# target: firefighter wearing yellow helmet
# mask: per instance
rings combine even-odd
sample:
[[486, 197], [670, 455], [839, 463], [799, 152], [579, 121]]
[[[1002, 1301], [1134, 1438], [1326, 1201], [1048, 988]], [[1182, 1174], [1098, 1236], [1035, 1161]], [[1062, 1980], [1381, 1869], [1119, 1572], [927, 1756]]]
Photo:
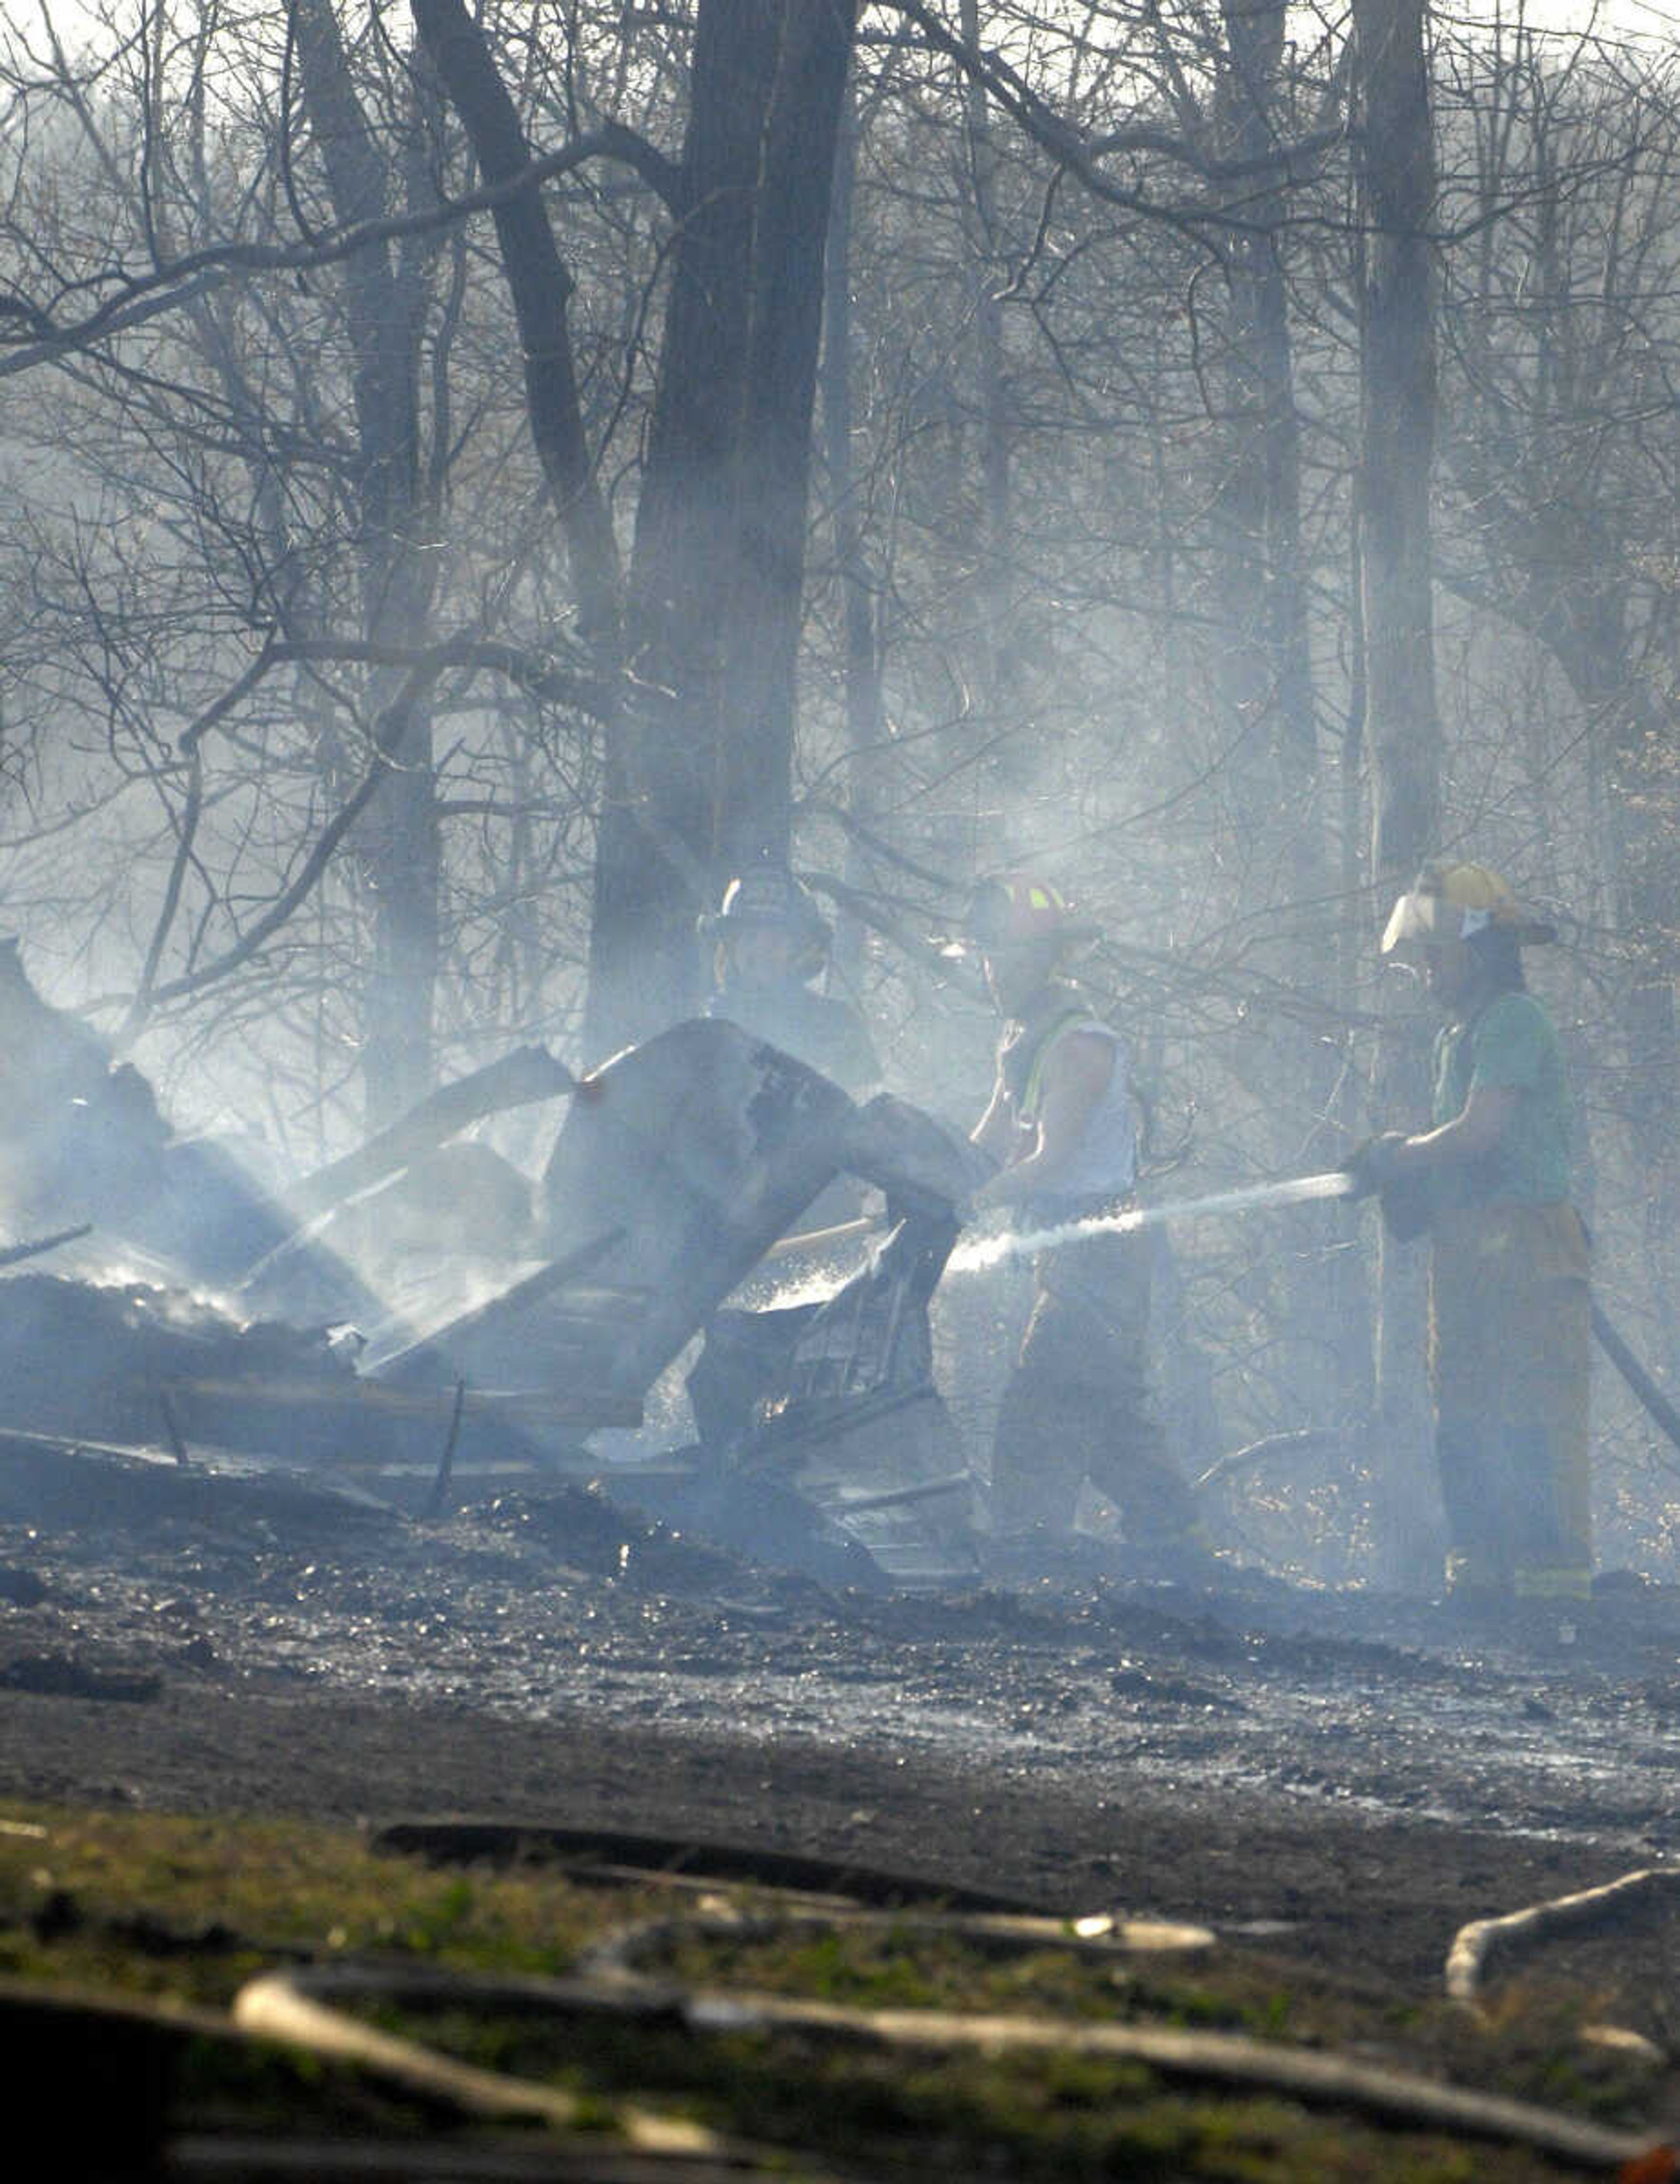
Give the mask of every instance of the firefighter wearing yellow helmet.
[[[1218, 1568], [1197, 1540], [1191, 1494], [1170, 1458], [1153, 1407], [1147, 1347], [1152, 1240], [1108, 1232], [1042, 1251], [1034, 1262], [1035, 1300], [1021, 1352], [1000, 1404], [993, 1451], [993, 1533], [1004, 1553], [1064, 1541], [1072, 1532], [1079, 1489], [1088, 1479], [1119, 1507], [1126, 1542], [1146, 1569], [1165, 1576], [1203, 1578]], [[971, 903], [964, 952], [977, 955], [1004, 1025], [990, 1102], [972, 1138], [999, 1163], [997, 1175], [976, 1195], [976, 1207], [1004, 1206], [1028, 1228], [1050, 1228], [1115, 1210], [1129, 1200], [1136, 1182], [1137, 1148], [1126, 1058], [1120, 1037], [1060, 974], [1076, 950], [1098, 936], [1048, 881], [1020, 874], [982, 883]]]
[[1432, 1127], [1417, 1134], [1386, 1134], [1355, 1159], [1355, 1175], [1410, 1227], [1427, 1226], [1431, 1238], [1429, 1363], [1440, 1481], [1448, 1532], [1447, 1588], [1455, 1596], [1487, 1601], [1585, 1598], [1590, 1592], [1592, 1552], [1588, 1393], [1591, 1321], [1587, 1237], [1569, 1195], [1570, 1101], [1559, 1037], [1544, 1006], [1527, 990], [1521, 950], [1555, 939], [1555, 928], [1525, 908], [1497, 872], [1467, 862], [1428, 867], [1396, 905], [1381, 943], [1385, 956], [1424, 965], [1430, 995], [1444, 1018], [1434, 1050]]

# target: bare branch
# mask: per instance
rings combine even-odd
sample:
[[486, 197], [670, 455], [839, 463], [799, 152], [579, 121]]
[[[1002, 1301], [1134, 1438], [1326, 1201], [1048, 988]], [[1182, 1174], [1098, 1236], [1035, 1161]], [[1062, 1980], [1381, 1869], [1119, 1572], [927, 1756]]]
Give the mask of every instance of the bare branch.
[[75, 287], [114, 286], [119, 292], [72, 324], [59, 324], [50, 309], [19, 292], [0, 293], [0, 328], [8, 319], [22, 322], [31, 337], [0, 359], [0, 377], [14, 376], [136, 327], [159, 315], [181, 307], [236, 276], [278, 272], [303, 273], [336, 264], [392, 241], [432, 233], [476, 214], [504, 206], [533, 187], [576, 170], [594, 158], [623, 159], [626, 132], [614, 129], [594, 131], [559, 151], [533, 160], [519, 173], [420, 211], [359, 221], [314, 242], [288, 245], [234, 242], [206, 246], [140, 272], [115, 268]]

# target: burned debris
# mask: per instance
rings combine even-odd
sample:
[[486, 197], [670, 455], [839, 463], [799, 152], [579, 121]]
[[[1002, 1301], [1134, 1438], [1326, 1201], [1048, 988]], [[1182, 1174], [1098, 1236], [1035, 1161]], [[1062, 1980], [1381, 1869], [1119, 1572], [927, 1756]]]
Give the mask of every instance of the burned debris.
[[[701, 1438], [697, 1500], [699, 1522], [752, 1538], [771, 1496], [780, 1496], [782, 1524], [807, 1513], [809, 1530], [848, 1547], [863, 1546], [876, 1570], [906, 1585], [959, 1581], [976, 1574], [971, 1483], [960, 1438], [934, 1384], [928, 1306], [959, 1230], [952, 1216], [929, 1210], [906, 1215], [868, 1263], [827, 1300], [776, 1310], [720, 1312], [687, 1384]], [[798, 1511], [787, 1507], [797, 1490]]]
[[[583, 1083], [540, 1050], [527, 1050], [450, 1087], [342, 1161], [281, 1193], [261, 1188], [217, 1146], [174, 1137], [147, 1081], [81, 1023], [38, 999], [12, 946], [0, 953], [0, 1011], [12, 1054], [32, 1056], [0, 1128], [0, 1172], [14, 1231], [82, 1230], [51, 1263], [27, 1262], [0, 1289], [0, 1433], [213, 1463], [226, 1454], [347, 1477], [413, 1511], [443, 1504], [446, 1474], [530, 1485], [602, 1474], [609, 1490], [746, 1549], [834, 1578], [937, 1581], [974, 1570], [967, 1479], [957, 1439], [933, 1386], [926, 1311], [976, 1175], [969, 1148], [927, 1117], [883, 1095], [861, 1107], [820, 1073], [723, 1019], [687, 1022], [620, 1055]], [[865, 1269], [825, 1305], [743, 1312], [726, 1300], [843, 1172], [882, 1194], [884, 1240]], [[592, 1431], [638, 1424], [649, 1388], [704, 1329], [705, 1347], [690, 1377], [699, 1443], [659, 1462], [603, 1463], [587, 1447]], [[564, 1097], [569, 1102], [538, 1185], [459, 1130], [504, 1106]]]

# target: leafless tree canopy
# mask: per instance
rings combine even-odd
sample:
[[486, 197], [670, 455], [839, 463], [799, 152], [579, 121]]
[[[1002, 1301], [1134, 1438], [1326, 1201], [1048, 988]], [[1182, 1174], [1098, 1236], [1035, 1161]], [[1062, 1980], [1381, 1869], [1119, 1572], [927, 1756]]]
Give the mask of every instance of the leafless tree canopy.
[[[1419, 1005], [1378, 978], [1373, 939], [1387, 894], [1424, 854], [1474, 855], [1560, 911], [1566, 943], [1536, 969], [1572, 1047], [1600, 1292], [1672, 1387], [1680, 1368], [1677, 1275], [1677, 379], [1680, 375], [1680, 85], [1660, 46], [1385, 0], [1321, 13], [1260, 1], [687, 1], [664, 8], [270, 0], [124, 8], [100, 18], [13, 12], [0, 55], [0, 444], [10, 515], [0, 546], [0, 831], [8, 917], [37, 982], [146, 1062], [183, 1125], [242, 1130], [281, 1167], [315, 1167], [447, 1078], [532, 1040], [579, 1064], [690, 1009], [704, 988], [693, 920], [744, 857], [788, 854], [837, 918], [834, 977], [870, 1010], [899, 1090], [960, 1115], [982, 1095], [989, 1028], [934, 949], [976, 875], [1036, 863], [1101, 918], [1107, 938], [1085, 969], [1137, 1052], [1160, 1193], [1328, 1165], [1416, 1085]], [[1355, 1215], [1330, 1212], [1183, 1241], [1172, 1294], [1184, 1418], [1218, 1417], [1223, 1446], [1402, 1420], [1378, 1320], [1404, 1335], [1406, 1291]], [[1650, 1434], [1606, 1389], [1599, 1412], [1607, 1552], [1668, 1553], [1671, 1494]]]

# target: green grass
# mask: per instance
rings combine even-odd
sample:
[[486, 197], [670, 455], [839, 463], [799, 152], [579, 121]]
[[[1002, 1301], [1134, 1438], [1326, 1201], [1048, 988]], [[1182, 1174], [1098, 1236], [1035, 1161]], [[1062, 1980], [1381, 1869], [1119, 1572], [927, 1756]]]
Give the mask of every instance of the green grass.
[[[371, 1853], [354, 1832], [291, 1821], [53, 1811], [0, 1807], [0, 1972], [223, 2005], [253, 1974], [286, 1953], [408, 1957], [464, 1969], [542, 1974], [561, 1969], [602, 1922], [601, 1903], [546, 1875], [455, 1873]], [[42, 1829], [39, 1836], [10, 1832], [19, 1826]]]
[[[1529, 2155], [1372, 2126], [1275, 2098], [1229, 2095], [1162, 2079], [1140, 2064], [1059, 2050], [996, 2055], [890, 2052], [792, 2034], [689, 2035], [674, 2025], [452, 2012], [425, 2020], [381, 2009], [378, 2020], [472, 2062], [565, 2088], [585, 2103], [584, 2123], [610, 2131], [624, 2100], [670, 2108], [732, 2135], [783, 2147], [796, 2170], [811, 2158], [897, 2178], [971, 2170], [1001, 2178], [1230, 2180], [1230, 2184], [1286, 2184], [1301, 2177], [1412, 2184], [1536, 2179], [1558, 2173]], [[246, 1979], [286, 1960], [369, 1958], [522, 1975], [565, 1973], [582, 1946], [627, 1921], [681, 1912], [693, 1898], [579, 1887], [541, 1868], [452, 1871], [372, 1852], [353, 1830], [270, 1820], [0, 1807], [0, 1973], [44, 1985], [225, 2008]], [[1620, 2122], [1660, 2106], [1663, 2090], [1641, 2066], [1582, 2048], [1578, 2028], [1604, 1999], [1510, 1988], [1492, 2021], [1477, 2025], [1438, 1998], [1332, 1977], [1315, 1967], [1231, 1949], [1192, 1958], [1089, 1957], [1052, 1947], [1010, 1948], [904, 1922], [844, 1930], [788, 1926], [765, 1936], [688, 1936], [650, 1970], [688, 1986], [768, 1991], [865, 2008], [932, 2008], [1215, 2030], [1336, 2048]], [[198, 2038], [178, 2042], [165, 2103], [167, 2129], [321, 2130], [383, 2137], [440, 2129], [437, 2114], [344, 2070], [241, 2043]], [[768, 1910], [768, 1899], [734, 1892], [745, 1908]]]

